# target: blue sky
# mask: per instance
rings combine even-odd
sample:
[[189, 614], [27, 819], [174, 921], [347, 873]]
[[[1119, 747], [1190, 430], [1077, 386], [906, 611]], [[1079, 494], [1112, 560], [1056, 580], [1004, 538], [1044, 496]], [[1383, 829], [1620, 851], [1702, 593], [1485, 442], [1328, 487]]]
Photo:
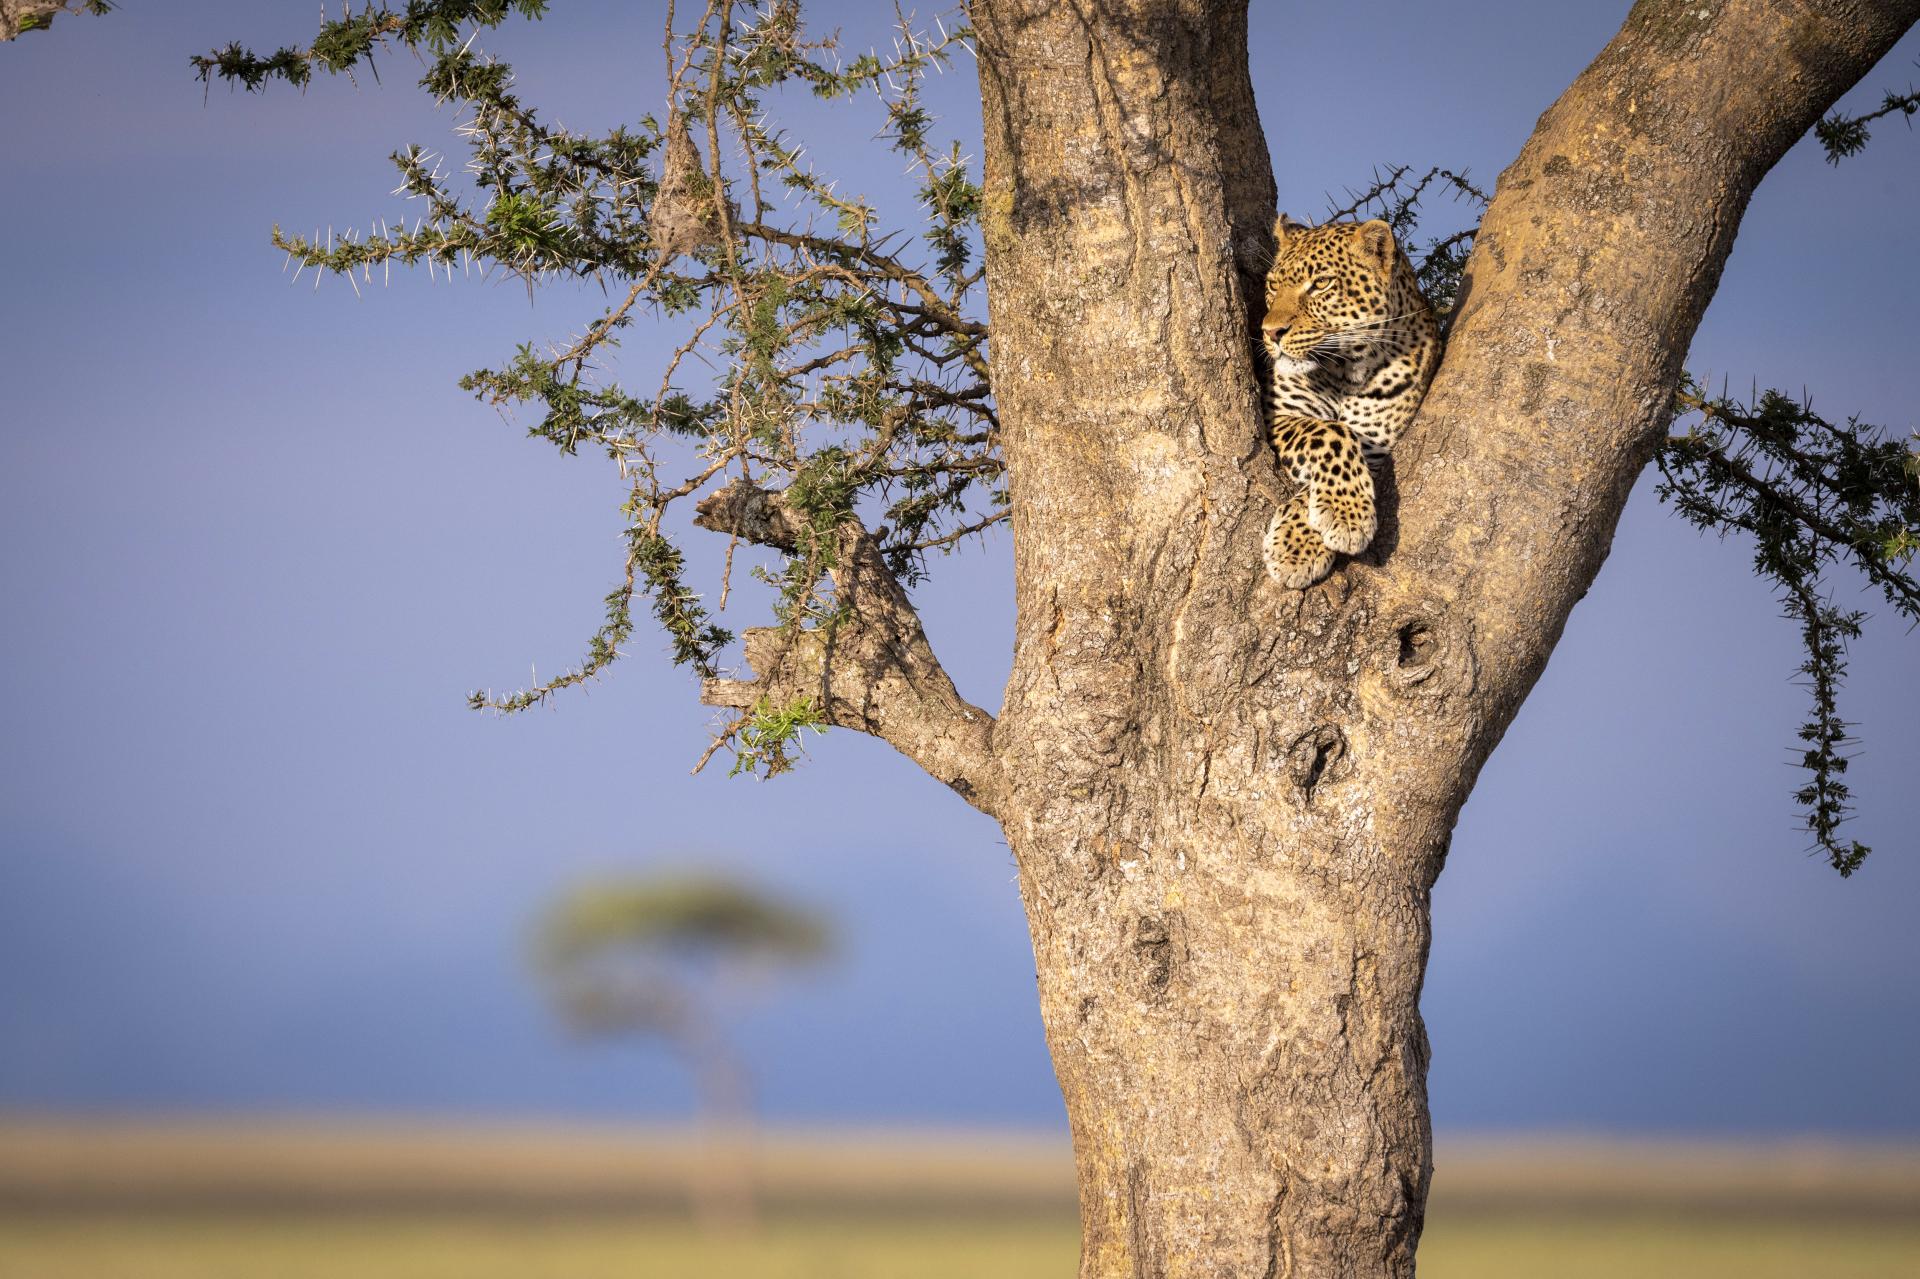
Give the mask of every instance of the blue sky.
[[[688, 773], [712, 720], [650, 641], [586, 693], [510, 720], [469, 713], [463, 695], [573, 661], [619, 566], [618, 484], [602, 461], [563, 458], [453, 388], [458, 375], [591, 316], [591, 298], [409, 276], [359, 298], [338, 282], [289, 287], [267, 229], [360, 225], [403, 212], [385, 154], [409, 142], [449, 148], [449, 125], [390, 58], [383, 83], [203, 98], [185, 56], [237, 37], [264, 46], [311, 33], [311, 3], [129, 3], [0, 48], [7, 386], [0, 465], [0, 1108], [366, 1110], [663, 1117], [685, 1112], [692, 1090], [676, 1062], [652, 1047], [584, 1048], [555, 1033], [524, 971], [526, 927], [541, 903], [585, 874], [707, 863], [746, 872], [836, 914], [844, 940], [837, 964], [762, 1000], [740, 1019], [768, 1113], [789, 1122], [1060, 1124], [1010, 858], [994, 827], [871, 740], [830, 733], [798, 774], [768, 784]], [[1859, 725], [1857, 833], [1877, 854], [1850, 883], [1807, 857], [1791, 804], [1797, 640], [1738, 544], [1701, 539], [1641, 486], [1603, 573], [1468, 806], [1438, 889], [1428, 1001], [1435, 1121], [1443, 1127], [1920, 1134], [1910, 1066], [1920, 1048], [1920, 800], [1920, 638], [1884, 621], [1856, 646], [1845, 710]], [[1288, 211], [1309, 217], [1378, 162], [1445, 163], [1490, 182], [1629, 6], [1504, 3], [1255, 6], [1260, 100]], [[1896, 124], [1838, 170], [1804, 144], [1761, 186], [1691, 360], [1696, 372], [1810, 391], [1823, 410], [1913, 429], [1919, 257], [1898, 218], [1920, 198], [1920, 142]], [[657, 105], [655, 6], [557, 2], [552, 19], [486, 41], [516, 63], [527, 98], [582, 128], [634, 119]], [[952, 557], [920, 598], [936, 641], [969, 697], [997, 706], [1012, 632], [1005, 538]], [[887, 195], [894, 176], [864, 141], [877, 124], [802, 105], [795, 116], [822, 162]], [[956, 133], [978, 135], [966, 68], [936, 85]], [[812, 7], [857, 45], [885, 38], [865, 5]], [[1910, 38], [1853, 97], [1907, 84], [1920, 44]], [[1354, 84], [1356, 41], [1373, 61], [1365, 92]]]

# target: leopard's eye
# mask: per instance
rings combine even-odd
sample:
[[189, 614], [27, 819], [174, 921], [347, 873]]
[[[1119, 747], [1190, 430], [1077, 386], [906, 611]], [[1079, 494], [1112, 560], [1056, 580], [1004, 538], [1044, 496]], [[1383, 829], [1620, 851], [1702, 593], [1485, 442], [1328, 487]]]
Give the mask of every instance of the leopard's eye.
[[1336, 281], [1334, 276], [1330, 274], [1324, 274], [1313, 278], [1308, 287], [1309, 293], [1319, 293], [1330, 289]]

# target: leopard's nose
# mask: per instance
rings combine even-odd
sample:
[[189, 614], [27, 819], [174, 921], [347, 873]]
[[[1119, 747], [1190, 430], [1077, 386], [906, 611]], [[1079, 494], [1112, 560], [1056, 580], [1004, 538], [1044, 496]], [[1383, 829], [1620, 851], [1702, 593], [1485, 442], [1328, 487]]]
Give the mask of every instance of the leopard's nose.
[[1283, 337], [1290, 327], [1288, 324], [1270, 319], [1263, 321], [1262, 328], [1264, 334], [1268, 339], [1276, 341]]

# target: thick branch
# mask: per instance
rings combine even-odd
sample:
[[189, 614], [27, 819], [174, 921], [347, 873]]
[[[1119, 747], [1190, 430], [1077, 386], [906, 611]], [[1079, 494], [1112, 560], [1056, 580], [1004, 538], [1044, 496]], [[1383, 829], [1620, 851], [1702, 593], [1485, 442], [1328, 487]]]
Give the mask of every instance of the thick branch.
[[[710, 679], [703, 682], [701, 700], [714, 706], [748, 711], [764, 698], [778, 707], [809, 698], [834, 725], [864, 732], [888, 742], [983, 811], [997, 816], [1002, 786], [1001, 766], [993, 747], [994, 717], [964, 700], [934, 654], [911, 602], [883, 561], [877, 541], [851, 518], [827, 535], [835, 539], [832, 576], [840, 620], [829, 627], [814, 629], [751, 629], [745, 632], [746, 658], [755, 673], [751, 679]], [[699, 503], [695, 524], [784, 551], [795, 551], [812, 532], [779, 495], [738, 480]]]
[[1763, 175], [1920, 17], [1920, 0], [1868, 4], [1857, 0], [1641, 0], [1616, 38], [1549, 111], [1499, 183], [1468, 266], [1447, 356], [1417, 426], [1394, 457], [1400, 480], [1398, 545], [1386, 561], [1386, 597], [1425, 598], [1470, 639], [1485, 700], [1461, 747], [1476, 762], [1497, 742], [1601, 564], [1628, 492], [1663, 434], [1686, 350], [1715, 287], [1751, 193]]

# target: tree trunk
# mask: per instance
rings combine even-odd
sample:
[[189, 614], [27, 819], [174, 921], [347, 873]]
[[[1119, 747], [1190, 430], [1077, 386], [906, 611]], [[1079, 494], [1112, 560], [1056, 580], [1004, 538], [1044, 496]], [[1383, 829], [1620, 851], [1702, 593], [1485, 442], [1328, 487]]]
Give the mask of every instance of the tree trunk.
[[1756, 181], [1920, 14], [1920, 0], [1881, 4], [1776, 0], [1642, 0], [1621, 33], [1551, 111], [1500, 184], [1474, 256], [1451, 348], [1422, 415], [1381, 487], [1383, 527], [1373, 549], [1310, 591], [1284, 592], [1264, 579], [1259, 546], [1277, 491], [1247, 333], [1274, 195], [1246, 59], [1245, 0], [1114, 0], [1099, 6], [984, 0], [976, 4], [987, 145], [984, 210], [994, 386], [1011, 486], [1018, 610], [1015, 663], [990, 753], [956, 788], [999, 817], [1019, 862], [1047, 1032], [1073, 1131], [1081, 1188], [1084, 1279], [1111, 1276], [1411, 1276], [1431, 1168], [1420, 991], [1429, 938], [1429, 894], [1461, 804], [1603, 559], [1629, 488], [1659, 436], [1684, 354]]
[[692, 1177], [691, 1196], [694, 1215], [704, 1230], [717, 1235], [732, 1235], [755, 1228], [759, 1218], [753, 1090], [745, 1067], [709, 1016], [690, 1001], [683, 1009], [672, 1035], [693, 1071], [699, 1100], [701, 1151]]

